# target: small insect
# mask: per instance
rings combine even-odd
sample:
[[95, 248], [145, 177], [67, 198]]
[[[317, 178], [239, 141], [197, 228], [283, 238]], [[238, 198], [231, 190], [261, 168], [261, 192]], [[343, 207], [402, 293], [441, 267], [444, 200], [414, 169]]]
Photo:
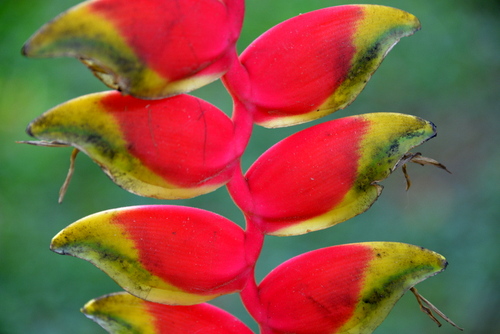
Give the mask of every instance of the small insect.
[[422, 312], [426, 313], [433, 321], [437, 323], [438, 327], [442, 327], [440, 321], [436, 318], [432, 312], [433, 311], [447, 322], [453, 326], [454, 327], [462, 331], [464, 329], [458, 326], [450, 319], [443, 313], [438, 309], [431, 303], [421, 295], [420, 295], [415, 287], [413, 287], [409, 289], [415, 296]]
[[[74, 172], [75, 165], [75, 161], [77, 154], [81, 151], [76, 148], [74, 148], [70, 157], [70, 164], [68, 172], [64, 182], [60, 189], [59, 194], [58, 203], [62, 203], [63, 200], [70, 182]], [[55, 141], [45, 141], [17, 141], [16, 143], [26, 144], [38, 146], [51, 147], [69, 147], [70, 145], [63, 143]]]
[[451, 173], [444, 165], [433, 159], [422, 156], [420, 152], [414, 153], [409, 152], [405, 154], [395, 167], [396, 170], [400, 165], [403, 171], [406, 181], [406, 190], [410, 189], [411, 183], [410, 177], [407, 172], [406, 164], [409, 162], [417, 163], [423, 166], [426, 165], [432, 165], [442, 169], [446, 171], [451, 174]]

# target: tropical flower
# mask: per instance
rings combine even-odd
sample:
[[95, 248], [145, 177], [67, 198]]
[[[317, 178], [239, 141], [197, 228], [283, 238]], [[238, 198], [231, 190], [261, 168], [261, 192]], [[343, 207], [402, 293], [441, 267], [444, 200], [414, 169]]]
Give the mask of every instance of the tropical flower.
[[[89, 301], [81, 311], [111, 333], [251, 333], [250, 329], [232, 315], [206, 302], [219, 296], [237, 292], [262, 333], [370, 333], [382, 322], [399, 298], [409, 289], [416, 295], [421, 308], [435, 320], [432, 311], [450, 321], [414, 289], [415, 284], [446, 269], [445, 257], [417, 246], [394, 242], [368, 242], [333, 246], [299, 255], [278, 266], [258, 284], [253, 275], [266, 235], [296, 235], [330, 227], [367, 211], [383, 190], [379, 183], [397, 168], [411, 161], [446, 168], [436, 161], [408, 151], [437, 135], [435, 125], [415, 116], [393, 113], [376, 113], [335, 119], [302, 130], [272, 146], [243, 175], [240, 160], [251, 136], [253, 124], [269, 127], [288, 126], [317, 119], [348, 106], [359, 94], [391, 48], [401, 39], [420, 29], [419, 19], [400, 9], [374, 5], [353, 5], [324, 8], [292, 18], [265, 32], [238, 57], [235, 47], [243, 22], [244, 0], [91, 0], [75, 6], [41, 28], [22, 48], [25, 55], [35, 57], [69, 56], [78, 58], [104, 83], [115, 90], [87, 95], [64, 103], [48, 111], [29, 124], [28, 133], [41, 141], [28, 143], [46, 146], [73, 146], [72, 163], [78, 151], [86, 153], [119, 186], [138, 195], [163, 199], [191, 198], [225, 186], [246, 219], [246, 229], [217, 214], [196, 208], [172, 205], [148, 205], [120, 208], [93, 214], [68, 226], [52, 239], [52, 251], [85, 259], [106, 273], [125, 290]], [[210, 103], [185, 93], [221, 78], [234, 102], [232, 118]]]

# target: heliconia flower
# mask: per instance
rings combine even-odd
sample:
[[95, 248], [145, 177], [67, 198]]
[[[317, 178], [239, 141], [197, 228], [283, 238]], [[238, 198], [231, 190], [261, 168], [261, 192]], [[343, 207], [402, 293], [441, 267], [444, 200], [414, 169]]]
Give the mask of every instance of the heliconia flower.
[[50, 248], [57, 253], [74, 256], [89, 261], [107, 274], [128, 292], [140, 298], [150, 301], [174, 305], [190, 305], [205, 302], [221, 295], [240, 291], [246, 282], [249, 269], [254, 264], [248, 263], [245, 251], [245, 234], [240, 227], [227, 219], [216, 214], [196, 208], [162, 205], [121, 208], [97, 213], [84, 218], [70, 225], [54, 237]]
[[27, 130], [30, 135], [45, 141], [61, 143], [71, 145], [82, 151], [95, 161], [115, 183], [127, 190], [139, 195], [165, 199], [189, 198], [212, 191], [225, 184], [230, 179], [241, 152], [237, 152], [233, 145], [234, 133], [233, 124], [228, 116], [214, 106], [203, 100], [187, 95], [181, 95], [159, 100], [142, 100], [128, 96], [123, 96], [115, 90], [83, 96], [64, 103], [48, 111], [30, 123]]
[[267, 127], [282, 127], [317, 119], [349, 105], [361, 91], [389, 51], [401, 38], [412, 34], [420, 28], [420, 23], [416, 17], [399, 9], [375, 5], [345, 5], [318, 10], [297, 16], [282, 23], [269, 30], [252, 43], [242, 54], [240, 58], [242, 64], [247, 70], [251, 87], [250, 101], [258, 107], [253, 119], [257, 124]]
[[275, 268], [261, 283], [258, 288], [261, 304], [265, 310], [262, 319], [267, 319], [267, 323], [261, 323], [262, 333], [282, 334], [286, 333], [305, 334], [366, 334], [371, 333], [384, 319], [402, 295], [416, 284], [444, 270], [447, 264], [445, 258], [438, 254], [420, 247], [401, 243], [387, 242], [368, 242], [335, 246], [313, 251], [297, 256]]
[[342, 118], [319, 124], [299, 132], [279, 142], [263, 154], [249, 169], [246, 175], [250, 201], [241, 200], [239, 188], [229, 188], [234, 201], [252, 220], [259, 223], [264, 233], [275, 235], [297, 235], [324, 228], [344, 221], [366, 211], [379, 196], [383, 188], [378, 183], [390, 174], [410, 149], [428, 140], [436, 135], [435, 126], [429, 122], [414, 116], [394, 113], [374, 113]]
[[68, 56], [77, 58], [90, 68], [95, 75], [111, 88], [142, 98], [160, 98], [193, 90], [217, 79], [225, 73], [236, 58], [235, 43], [239, 36], [243, 20], [244, 6], [243, 0], [107, 0], [91, 0], [78, 5], [63, 13], [44, 26], [28, 40], [23, 49], [24, 54], [31, 57], [51, 57]]
[[83, 307], [82, 312], [89, 318], [96, 322], [111, 334], [127, 334], [131, 333], [152, 334], [175, 334], [196, 333], [219, 334], [249, 334], [253, 333], [247, 326], [234, 316], [210, 304], [201, 304], [189, 306], [172, 306], [149, 302], [135, 297], [127, 293], [114, 293], [90, 301]]

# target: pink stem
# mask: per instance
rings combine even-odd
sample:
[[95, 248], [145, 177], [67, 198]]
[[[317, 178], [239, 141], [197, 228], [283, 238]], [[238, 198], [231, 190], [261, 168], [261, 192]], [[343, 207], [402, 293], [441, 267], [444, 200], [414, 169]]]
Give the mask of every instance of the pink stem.
[[265, 317], [265, 313], [262, 306], [260, 301], [258, 287], [255, 280], [254, 269], [254, 267], [248, 277], [247, 283], [244, 289], [240, 292], [240, 296], [243, 303], [245, 307], [249, 313], [260, 326], [266, 322]]
[[241, 161], [238, 161], [238, 166], [236, 166], [234, 173], [230, 181], [226, 185], [229, 193], [234, 202], [244, 213], [249, 212], [253, 212], [253, 201], [251, 193], [246, 179], [242, 173], [241, 168]]
[[[266, 311], [265, 306], [260, 302], [259, 289], [255, 279], [255, 263], [248, 274], [246, 285], [240, 293], [240, 297], [245, 307], [249, 313], [259, 325], [261, 334], [271, 334], [276, 333], [268, 324], [267, 309]], [[256, 222], [254, 222], [249, 218], [247, 216], [247, 233], [248, 243], [247, 241], [248, 256], [254, 255], [256, 261], [262, 247], [264, 236], [258, 229], [252, 229], [252, 225], [254, 227], [260, 225]], [[259, 247], [259, 252], [255, 252], [258, 245]], [[256, 244], [260, 241], [259, 245]]]
[[[251, 136], [253, 128], [253, 117], [255, 106], [249, 101], [250, 95], [250, 82], [246, 68], [240, 63], [239, 59], [235, 56], [230, 69], [222, 78], [222, 80], [233, 100], [233, 112], [232, 119], [234, 126], [234, 130], [235, 148], [240, 156], [244, 153]], [[249, 187], [241, 169], [241, 160], [239, 160], [233, 176], [227, 185], [228, 190], [235, 203], [244, 212], [252, 212], [253, 202]]]
[[[228, 91], [232, 97], [234, 105], [232, 119], [234, 126], [236, 148], [239, 154], [243, 154], [246, 147], [251, 136], [253, 128], [253, 117], [256, 106], [251, 103], [251, 85], [246, 68], [236, 58], [233, 62], [230, 70], [223, 76], [222, 80]], [[264, 333], [272, 333], [268, 330], [266, 313], [260, 301], [258, 287], [255, 278], [255, 266], [261, 251], [264, 241], [264, 237], [258, 217], [252, 216], [245, 214], [246, 224], [246, 238], [245, 242], [246, 258], [251, 268], [248, 274], [247, 282], [244, 288], [240, 293], [241, 300], [250, 314], [260, 326]], [[253, 212], [253, 202], [251, 193], [246, 179], [241, 169], [241, 160], [239, 160], [238, 165], [231, 179], [227, 184], [227, 188], [233, 200], [243, 212]]]
[[221, 79], [226, 88], [233, 98], [234, 100], [238, 100], [244, 102], [250, 101], [251, 94], [251, 90], [250, 79], [246, 68], [240, 61], [235, 51], [234, 57], [229, 70]]
[[264, 235], [259, 227], [259, 224], [250, 218], [245, 216], [246, 221], [245, 240], [245, 246], [247, 263], [251, 263], [254, 267], [258, 259], [263, 246], [264, 239]]
[[[246, 224], [245, 237], [245, 246], [246, 260], [250, 266], [245, 287], [240, 293], [241, 299], [247, 310], [261, 327], [265, 323], [265, 312], [260, 302], [257, 284], [255, 280], [255, 265], [261, 252], [264, 240], [264, 235], [261, 230], [259, 221], [254, 217], [245, 215]], [[241, 172], [241, 168], [237, 168], [231, 180], [227, 185], [229, 192], [238, 206], [247, 208], [252, 205], [251, 195], [246, 180]]]
[[[258, 259], [264, 243], [264, 237], [258, 219], [245, 215], [246, 224], [245, 237], [245, 248], [246, 260], [250, 267], [247, 277], [246, 285], [240, 293], [240, 297], [248, 312], [262, 328], [265, 323], [265, 312], [260, 302], [257, 284], [255, 280], [255, 265]], [[241, 166], [235, 172], [231, 180], [227, 185], [229, 192], [235, 201], [240, 207], [247, 207], [252, 205], [252, 201], [247, 182], [242, 173]]]
[[234, 138], [236, 153], [241, 156], [244, 152], [247, 146], [249, 141], [252, 134], [253, 126], [253, 114], [254, 106], [249, 103], [245, 103], [239, 100], [233, 96], [233, 112], [232, 119], [234, 126]]
[[253, 116], [255, 107], [250, 101], [250, 82], [246, 68], [241, 64], [235, 52], [235, 55], [230, 68], [228, 72], [222, 77], [222, 81], [233, 100], [233, 111], [232, 120], [234, 125], [236, 150], [239, 154], [243, 154], [244, 150], [245, 150], [252, 133], [253, 127]]

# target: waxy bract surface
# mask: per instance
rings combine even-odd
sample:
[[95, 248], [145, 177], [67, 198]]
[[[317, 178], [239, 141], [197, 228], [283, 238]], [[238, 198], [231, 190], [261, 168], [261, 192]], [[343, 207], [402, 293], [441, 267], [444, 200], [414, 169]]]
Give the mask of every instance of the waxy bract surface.
[[441, 255], [419, 247], [402, 243], [382, 242], [370, 242], [335, 246], [309, 252], [298, 256], [280, 265], [265, 278], [259, 286], [260, 300], [265, 310], [268, 322], [261, 326], [267, 329], [266, 333], [327, 334], [341, 333], [358, 334], [371, 333], [384, 319], [397, 301], [407, 290], [423, 280], [445, 269], [447, 262]]
[[343, 118], [319, 124], [299, 132], [283, 140], [264, 153], [249, 169], [246, 175], [252, 203], [239, 203], [237, 194], [232, 196], [243, 211], [261, 224], [265, 233], [276, 235], [290, 235], [301, 234], [320, 229], [342, 222], [367, 210], [378, 197], [382, 188], [377, 183], [388, 176], [402, 157], [412, 148], [428, 140], [436, 135], [435, 126], [429, 122], [414, 116], [392, 113], [376, 113]]
[[31, 57], [51, 57], [68, 56], [78, 58], [92, 70], [95, 75], [110, 87], [140, 98], [160, 98], [190, 91], [207, 84], [221, 77], [228, 69], [236, 57], [235, 44], [242, 27], [244, 0], [178, 0], [174, 1], [156, 0], [91, 0], [75, 6], [41, 28], [24, 46], [23, 53]]
[[119, 185], [125, 189], [138, 195], [166, 199], [189, 198], [212, 191], [228, 182], [232, 175], [239, 155], [234, 148], [234, 134], [233, 123], [222, 111], [205, 101], [189, 95], [180, 95], [167, 99], [151, 101], [137, 99], [129, 96], [123, 96], [117, 92], [104, 92], [87, 95], [64, 103], [48, 111], [31, 123], [27, 130], [29, 134], [39, 139], [72, 145], [88, 155]]
[[244, 285], [249, 265], [245, 256], [245, 234], [241, 228], [225, 218], [210, 212], [189, 207], [157, 205], [124, 208], [97, 213], [82, 219], [64, 229], [52, 240], [51, 249], [58, 253], [78, 257], [90, 262], [105, 272], [126, 290], [139, 297], [151, 301], [175, 305], [188, 305], [200, 303], [214, 298], [220, 295], [239, 291]]
[[420, 28], [420, 22], [413, 15], [395, 8], [372, 5], [347, 5], [322, 9], [297, 16], [274, 27], [262, 35], [246, 49], [240, 57], [243, 65], [247, 70], [252, 91], [250, 101], [258, 107], [254, 117], [257, 124], [268, 127], [282, 127], [317, 119], [347, 106], [357, 97], [388, 52], [402, 37], [410, 35]]
[[214, 306], [207, 304], [202, 304], [190, 306], [176, 306], [164, 305], [145, 301], [126, 293], [116, 293], [92, 300], [83, 307], [82, 312], [89, 318], [95, 321], [110, 333], [121, 334], [137, 333], [146, 334], [175, 334], [196, 333], [219, 334], [249, 334], [253, 332], [234, 316]]

